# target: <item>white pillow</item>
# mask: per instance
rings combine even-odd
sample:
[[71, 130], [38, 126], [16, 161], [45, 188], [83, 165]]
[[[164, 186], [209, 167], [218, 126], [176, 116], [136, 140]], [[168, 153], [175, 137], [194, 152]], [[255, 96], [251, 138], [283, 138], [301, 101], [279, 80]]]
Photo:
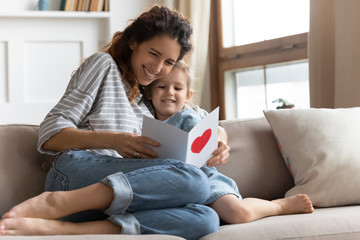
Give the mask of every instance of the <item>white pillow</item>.
[[308, 194], [315, 207], [325, 207], [356, 204], [360, 204], [360, 108], [345, 108], [343, 109], [290, 109], [272, 110], [264, 111], [264, 114], [271, 126], [280, 148], [285, 161], [294, 178], [295, 186], [286, 193], [285, 197], [292, 196], [299, 193], [303, 193]]

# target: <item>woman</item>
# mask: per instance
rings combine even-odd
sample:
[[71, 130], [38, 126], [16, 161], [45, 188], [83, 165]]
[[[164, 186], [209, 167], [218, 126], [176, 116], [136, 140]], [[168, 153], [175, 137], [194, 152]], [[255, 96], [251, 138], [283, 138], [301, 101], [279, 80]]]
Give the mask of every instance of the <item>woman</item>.
[[[45, 190], [54, 192], [46, 192], [12, 208], [3, 218], [0, 223], [0, 234], [6, 235], [75, 234], [108, 233], [141, 234], [171, 234], [190, 239], [197, 239], [218, 229], [219, 220], [215, 211], [203, 204], [209, 196], [210, 188], [207, 177], [200, 169], [176, 160], [166, 159], [156, 159], [157, 154], [145, 145], [160, 146], [155, 140], [140, 136], [143, 116], [152, 116], [153, 109], [142, 97], [143, 87], [168, 74], [175, 63], [183, 58], [192, 48], [190, 41], [192, 30], [189, 22], [176, 12], [164, 7], [155, 6], [137, 18], [122, 32], [116, 33], [104, 53], [97, 53], [88, 58], [73, 75], [64, 95], [57, 105], [52, 109], [40, 126], [38, 147], [41, 152], [59, 154], [47, 177]], [[84, 218], [80, 215], [80, 223], [58, 221], [56, 219], [87, 210], [103, 210], [109, 218], [105, 219], [87, 211], [85, 220], [89, 220], [88, 214], [92, 215], [94, 221], [83, 222]], [[224, 163], [228, 160], [228, 147], [221, 143], [208, 163], [212, 165]]]

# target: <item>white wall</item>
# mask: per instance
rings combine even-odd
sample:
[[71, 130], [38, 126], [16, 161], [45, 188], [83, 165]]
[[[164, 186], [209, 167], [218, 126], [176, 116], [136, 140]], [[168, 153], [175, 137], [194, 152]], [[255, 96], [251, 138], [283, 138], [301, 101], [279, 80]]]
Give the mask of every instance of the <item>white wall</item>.
[[139, 15], [145, 10], [155, 3], [165, 3], [169, 5], [169, 6], [173, 6], [172, 0], [167, 0], [169, 1], [163, 0], [164, 1], [154, 0], [112, 0], [110, 8], [111, 8], [111, 12], [110, 33], [114, 33], [125, 28], [129, 20], [135, 18]]
[[[36, 14], [38, 0], [0, 0], [0, 30], [4, 28], [13, 35], [1, 33], [0, 38], [0, 124], [13, 123], [21, 123], [40, 124], [45, 115], [56, 103], [64, 91], [72, 71], [76, 69], [82, 59], [90, 55], [110, 40], [114, 32], [124, 30], [129, 20], [135, 18], [145, 10], [149, 8], [155, 3], [164, 4], [174, 7], [174, 0], [110, 0], [110, 9], [109, 18], [93, 19], [83, 19], [60, 17], [51, 19], [49, 23], [46, 18], [22, 19], [21, 13], [28, 12]], [[200, 102], [195, 102], [210, 111], [210, 83], [206, 82], [201, 89], [195, 89], [196, 92], [203, 92]], [[49, 11], [57, 11], [60, 7], [61, 0], [49, 0]], [[64, 28], [69, 25], [73, 25], [71, 32], [59, 33], [55, 30], [59, 24]], [[19, 19], [11, 17], [12, 24], [5, 18], [1, 14], [16, 14], [20, 15]], [[51, 29], [52, 22], [57, 22], [53, 27], [54, 33], [46, 32], [43, 27]], [[76, 25], [83, 30], [88, 29], [85, 34], [76, 32]], [[51, 59], [52, 55], [56, 60], [55, 64], [45, 59]], [[50, 80], [48, 75], [50, 71], [54, 73]], [[45, 67], [48, 72], [45, 73], [41, 70]], [[30, 30], [35, 28], [39, 24], [37, 30]], [[32, 58], [38, 55], [38, 60]], [[16, 22], [21, 18], [23, 22]], [[54, 53], [51, 49], [57, 49]], [[43, 52], [37, 53], [38, 49]], [[69, 54], [72, 56], [69, 61]], [[16, 56], [12, 55], [15, 51]]]

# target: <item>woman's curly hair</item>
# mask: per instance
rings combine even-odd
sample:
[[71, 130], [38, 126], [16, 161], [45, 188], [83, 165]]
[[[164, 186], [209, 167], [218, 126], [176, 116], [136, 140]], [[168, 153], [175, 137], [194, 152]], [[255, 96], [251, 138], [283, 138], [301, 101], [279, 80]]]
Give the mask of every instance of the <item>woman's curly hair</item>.
[[131, 66], [130, 59], [133, 51], [130, 48], [130, 43], [135, 41], [138, 45], [156, 36], [165, 35], [177, 41], [181, 48], [179, 57], [177, 61], [181, 60], [185, 54], [192, 50], [192, 45], [191, 41], [192, 29], [190, 22], [181, 15], [181, 14], [174, 10], [172, 10], [165, 6], [154, 6], [148, 11], [141, 14], [138, 18], [131, 20], [131, 24], [126, 27], [124, 31], [115, 33], [111, 41], [104, 49], [104, 51], [109, 53], [113, 58], [117, 64], [122, 75], [123, 81], [127, 83], [129, 88], [129, 93], [128, 98], [131, 103], [138, 95], [140, 91], [138, 86], [138, 82]]

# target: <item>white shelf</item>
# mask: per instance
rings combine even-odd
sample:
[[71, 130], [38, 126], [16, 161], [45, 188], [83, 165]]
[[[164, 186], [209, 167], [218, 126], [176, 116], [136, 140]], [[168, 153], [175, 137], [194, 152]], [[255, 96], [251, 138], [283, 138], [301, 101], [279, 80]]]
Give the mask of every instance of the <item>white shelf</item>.
[[24, 11], [20, 12], [0, 12], [0, 18], [102, 18], [106, 19], [110, 18], [110, 13], [108, 12], [95, 12], [75, 11]]

